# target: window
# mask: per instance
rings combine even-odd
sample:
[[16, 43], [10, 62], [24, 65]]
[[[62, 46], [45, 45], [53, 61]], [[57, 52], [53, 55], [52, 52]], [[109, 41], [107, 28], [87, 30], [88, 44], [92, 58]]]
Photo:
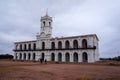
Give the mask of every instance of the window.
[[43, 21], [43, 25], [45, 26], [45, 21]]
[[73, 42], [73, 48], [78, 48], [78, 42], [79, 41], [75, 40]]
[[29, 50], [31, 50], [31, 44], [29, 44]]
[[33, 46], [33, 50], [36, 50], [36, 44], [34, 42]]
[[42, 42], [42, 48], [44, 51], [45, 47], [45, 42]]
[[65, 48], [68, 49], [69, 49], [69, 41], [66, 41], [65, 44]]
[[51, 48], [54, 49], [55, 49], [55, 43], [53, 41], [51, 44]]
[[49, 22], [49, 26], [51, 26], [51, 22]]
[[22, 44], [20, 44], [20, 50], [22, 50]]
[[26, 44], [24, 44], [24, 50], [26, 50]]
[[60, 40], [58, 43], [58, 49], [62, 49], [62, 42]]
[[82, 48], [87, 48], [87, 41], [88, 40], [84, 39], [82, 41]]
[[73, 58], [74, 62], [78, 62], [78, 53], [75, 52], [73, 56]]

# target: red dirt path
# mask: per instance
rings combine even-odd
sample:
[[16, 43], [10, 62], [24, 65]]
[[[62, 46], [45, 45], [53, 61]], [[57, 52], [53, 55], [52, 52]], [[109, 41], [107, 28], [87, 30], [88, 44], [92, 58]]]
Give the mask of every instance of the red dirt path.
[[0, 63], [0, 80], [120, 80], [120, 66], [112, 66], [104, 64], [90, 64], [84, 63], [86, 64], [70, 63], [63, 63], [57, 64], [55, 63], [41, 64], [38, 62], [32, 63], [34, 62], [27, 62], [13, 61], [9, 61], [1, 60]]

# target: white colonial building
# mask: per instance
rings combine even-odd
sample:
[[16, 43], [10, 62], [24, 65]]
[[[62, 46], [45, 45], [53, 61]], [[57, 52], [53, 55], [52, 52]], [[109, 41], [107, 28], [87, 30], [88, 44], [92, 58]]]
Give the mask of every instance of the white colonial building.
[[48, 61], [63, 62], [86, 62], [90, 63], [95, 62], [99, 60], [98, 42], [99, 41], [97, 35], [95, 34], [84, 35], [78, 36], [63, 37], [59, 37], [53, 38], [52, 35], [52, 17], [49, 17], [47, 13], [46, 14], [43, 18], [42, 16], [40, 22], [41, 20], [40, 34], [37, 34], [36, 39], [37, 37], [37, 39], [33, 41], [15, 42], [14, 45], [14, 60], [29, 60], [38, 61], [39, 59], [43, 59]]

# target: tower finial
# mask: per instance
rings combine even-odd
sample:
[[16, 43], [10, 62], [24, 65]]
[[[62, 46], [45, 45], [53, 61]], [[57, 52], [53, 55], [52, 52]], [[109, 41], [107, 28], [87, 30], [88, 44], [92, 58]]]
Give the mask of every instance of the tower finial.
[[48, 8], [46, 8], [46, 16], [48, 16]]

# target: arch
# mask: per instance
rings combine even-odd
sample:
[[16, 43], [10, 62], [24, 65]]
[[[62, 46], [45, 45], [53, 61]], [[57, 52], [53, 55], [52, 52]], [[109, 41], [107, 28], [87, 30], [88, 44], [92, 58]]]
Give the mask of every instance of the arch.
[[36, 54], [34, 52], [33, 55], [32, 59], [35, 60], [36, 56]]
[[24, 44], [24, 50], [26, 50], [26, 44]]
[[65, 42], [65, 48], [68, 49], [69, 49], [70, 44], [68, 40]]
[[28, 49], [31, 50], [31, 44], [29, 44]]
[[86, 52], [85, 52], [82, 54], [83, 62], [88, 62], [88, 56]]
[[30, 60], [31, 56], [30, 52], [29, 54], [28, 52], [28, 60]]
[[88, 40], [84, 39], [82, 41], [82, 48], [87, 48], [87, 41]]
[[70, 62], [70, 57], [69, 53], [66, 53], [65, 56], [65, 60], [66, 62]]
[[45, 26], [45, 21], [43, 21], [43, 25]]
[[74, 62], [78, 62], [78, 53], [75, 52], [73, 56], [73, 58]]
[[22, 50], [22, 44], [20, 44], [20, 50]]
[[26, 60], [26, 53], [24, 53], [24, 60]]
[[62, 54], [60, 53], [58, 53], [58, 61], [61, 62], [62, 62]]
[[19, 60], [22, 60], [22, 54], [20, 52], [19, 56]]
[[42, 52], [41, 59], [43, 59], [44, 61], [45, 56], [44, 52], [43, 54]]
[[34, 42], [33, 46], [33, 50], [36, 50], [36, 44]]
[[55, 54], [53, 52], [51, 55], [51, 61], [55, 61]]
[[78, 48], [78, 42], [79, 41], [75, 40], [73, 42], [73, 48]]
[[51, 26], [51, 22], [49, 22], [49, 26]]
[[62, 49], [62, 42], [60, 40], [58, 43], [58, 49]]
[[55, 49], [55, 43], [53, 41], [51, 44], [51, 49]]
[[45, 47], [45, 42], [42, 42], [42, 48], [44, 51]]

